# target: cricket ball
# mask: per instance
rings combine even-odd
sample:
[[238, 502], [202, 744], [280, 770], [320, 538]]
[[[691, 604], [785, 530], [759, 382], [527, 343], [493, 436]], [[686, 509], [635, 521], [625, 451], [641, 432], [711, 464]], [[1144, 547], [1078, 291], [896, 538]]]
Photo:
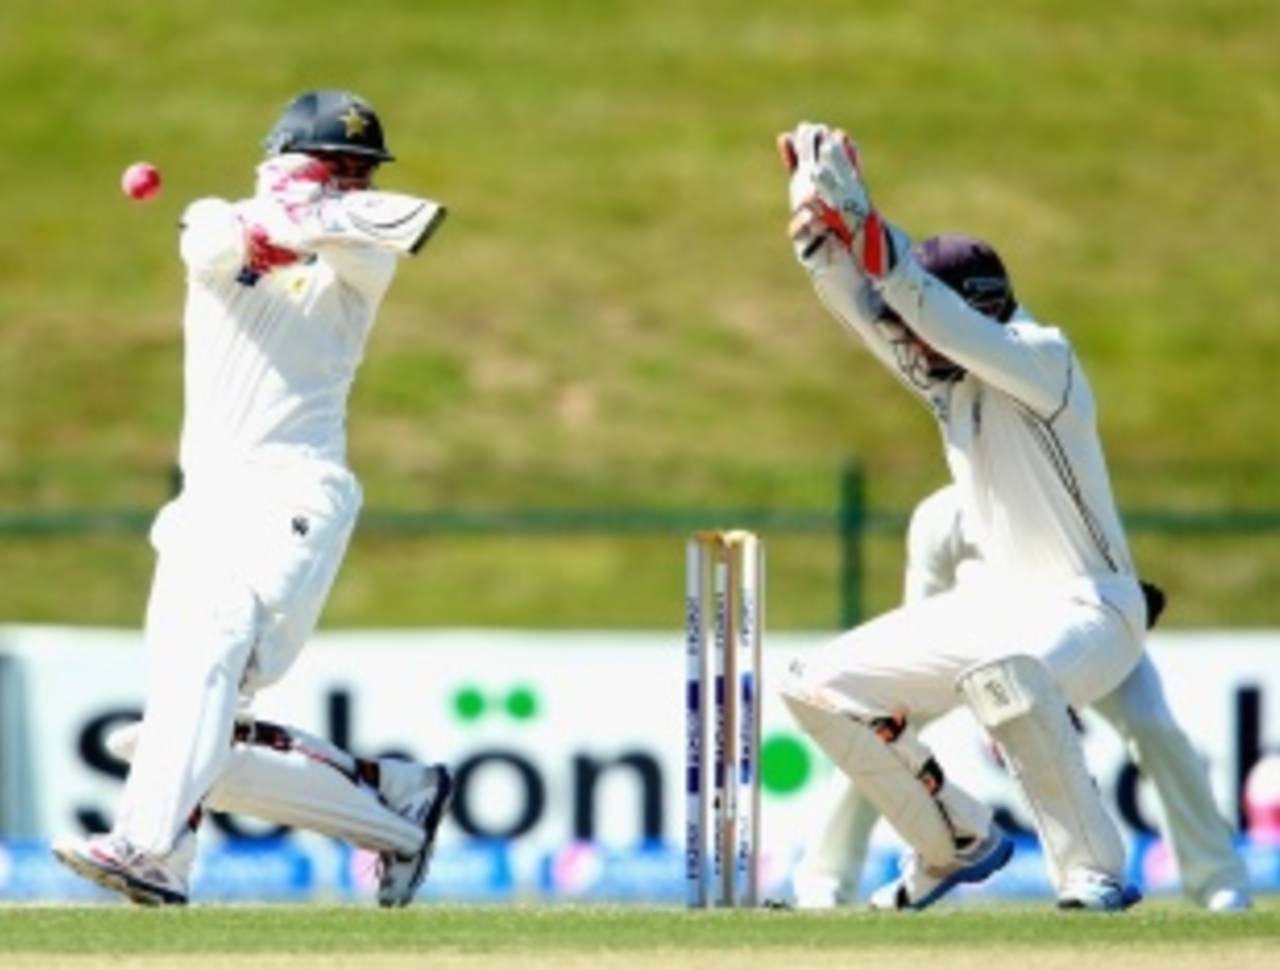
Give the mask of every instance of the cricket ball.
[[127, 196], [136, 201], [145, 201], [151, 199], [159, 192], [162, 182], [159, 170], [152, 164], [145, 162], [137, 162], [127, 167], [121, 177], [121, 184], [122, 190]]

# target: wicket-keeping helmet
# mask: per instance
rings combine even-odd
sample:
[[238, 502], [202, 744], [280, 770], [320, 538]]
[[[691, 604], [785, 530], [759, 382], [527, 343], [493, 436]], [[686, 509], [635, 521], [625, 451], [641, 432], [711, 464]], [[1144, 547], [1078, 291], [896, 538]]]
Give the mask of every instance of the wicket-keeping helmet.
[[961, 234], [945, 234], [926, 239], [913, 245], [913, 255], [926, 270], [960, 295], [974, 309], [1001, 322], [1009, 320], [1017, 306], [1010, 278], [1000, 257], [992, 245], [973, 237]]
[[265, 147], [268, 156], [291, 152], [330, 152], [360, 156], [380, 162], [393, 161], [394, 157], [385, 147], [383, 131], [378, 115], [370, 105], [358, 96], [349, 92], [333, 90], [307, 91], [290, 102], [266, 138]]

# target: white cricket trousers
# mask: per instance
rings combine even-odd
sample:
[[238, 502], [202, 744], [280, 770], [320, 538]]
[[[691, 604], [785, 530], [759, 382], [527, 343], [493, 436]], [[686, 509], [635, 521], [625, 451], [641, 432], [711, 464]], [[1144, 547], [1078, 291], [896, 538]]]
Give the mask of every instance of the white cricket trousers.
[[158, 558], [146, 615], [145, 641], [148, 658], [146, 704], [138, 742], [114, 828], [139, 848], [158, 855], [170, 851], [194, 810], [229, 762], [232, 729], [238, 706], [246, 704], [256, 690], [275, 681], [286, 672], [313, 631], [344, 556], [361, 503], [361, 488], [348, 470], [335, 464], [310, 461], [294, 465], [262, 467], [195, 481], [160, 512], [151, 534]]
[[1159, 796], [1163, 827], [1175, 853], [1184, 892], [1198, 903], [1206, 903], [1215, 890], [1230, 888], [1247, 894], [1249, 878], [1243, 862], [1235, 850], [1233, 828], [1220, 814], [1203, 761], [1169, 708], [1159, 671], [1146, 656], [1118, 689], [1097, 702], [1096, 709], [1124, 737], [1134, 760], [1154, 785]]
[[[1110, 692], [1127, 676], [1142, 655], [1142, 608], [1137, 583], [1115, 583], [1116, 602], [1095, 594], [1096, 588], [1005, 588], [984, 581], [906, 605], [834, 639], [814, 656], [793, 664], [793, 681], [786, 692], [798, 702], [843, 713], [865, 723], [884, 716], [902, 717], [917, 728], [961, 703], [956, 679], [976, 664], [1023, 653], [1042, 660], [1069, 704], [1083, 706]], [[1060, 893], [1077, 872], [1121, 877], [1124, 851], [1114, 821], [1108, 818], [1083, 769], [1036, 761], [1025, 763], [1019, 773], [1024, 792], [1039, 817], [1038, 828], [1048, 856], [1051, 877]], [[938, 798], [949, 797], [947, 815], [954, 819], [957, 807], [965, 811], [964, 832], [981, 833], [983, 808], [951, 777]], [[837, 733], [814, 738], [838, 764], [849, 740]], [[897, 828], [911, 819], [888, 818]], [[930, 850], [923, 842], [912, 846], [922, 854]], [[926, 750], [915, 752], [914, 760], [929, 757]], [[845, 767], [857, 779], [856, 769]]]
[[918, 726], [954, 708], [961, 700], [956, 688], [957, 677], [976, 663], [1017, 654], [1029, 654], [1042, 660], [1071, 705], [1084, 707], [1117, 688], [1142, 657], [1142, 606], [1136, 584], [1115, 584], [1114, 595], [1090, 595], [1077, 588], [1020, 588], [974, 583], [895, 609], [834, 639], [803, 663], [803, 684], [846, 713], [866, 718], [903, 713]]
[[[1159, 796], [1162, 827], [1175, 852], [1184, 892], [1195, 901], [1204, 903], [1214, 890], [1229, 888], [1248, 893], [1248, 875], [1234, 847], [1233, 829], [1220, 814], [1202, 761], [1169, 709], [1159, 674], [1149, 655], [1144, 655], [1119, 688], [1097, 701], [1094, 707], [1125, 740], [1131, 755], [1155, 786]], [[872, 804], [841, 774], [835, 774], [823, 796], [820, 825], [815, 826], [793, 877], [798, 901], [829, 905], [828, 898], [852, 902], [861, 878], [871, 833], [880, 816]]]

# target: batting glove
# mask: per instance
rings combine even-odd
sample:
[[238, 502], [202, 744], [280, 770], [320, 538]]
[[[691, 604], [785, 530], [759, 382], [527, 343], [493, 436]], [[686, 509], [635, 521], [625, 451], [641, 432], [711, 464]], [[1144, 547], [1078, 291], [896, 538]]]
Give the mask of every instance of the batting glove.
[[319, 201], [324, 195], [332, 176], [329, 166], [319, 159], [301, 153], [288, 153], [267, 158], [256, 169], [255, 197], [270, 199], [288, 208], [312, 205]]
[[290, 265], [298, 261], [300, 257], [298, 252], [278, 245], [272, 242], [269, 230], [261, 224], [250, 223], [245, 225], [245, 265], [252, 272], [264, 275], [279, 267]]
[[257, 167], [254, 197], [237, 205], [238, 214], [245, 227], [246, 268], [261, 276], [276, 268], [298, 262], [298, 247], [303, 236], [303, 226], [314, 220], [315, 215], [324, 200], [335, 195], [330, 186], [332, 172], [323, 161], [301, 153], [287, 153], [268, 158]]

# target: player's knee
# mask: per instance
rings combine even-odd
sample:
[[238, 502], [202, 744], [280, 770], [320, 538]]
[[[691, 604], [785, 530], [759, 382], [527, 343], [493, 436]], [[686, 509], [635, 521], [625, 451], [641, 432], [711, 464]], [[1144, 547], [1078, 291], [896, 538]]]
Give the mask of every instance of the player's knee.
[[813, 670], [801, 659], [796, 659], [789, 666], [780, 686], [780, 695], [797, 725], [811, 737], [817, 739], [831, 729], [830, 721], [837, 716], [837, 709], [823, 689], [821, 680], [813, 676]]
[[279, 615], [272, 617], [266, 617], [261, 624], [246, 674], [243, 689], [251, 694], [278, 682], [293, 664], [315, 627], [291, 623], [288, 616]]
[[780, 695], [797, 720], [803, 723], [815, 711], [830, 712], [833, 708], [831, 695], [820, 673], [803, 658], [795, 658], [788, 666], [779, 688]]

